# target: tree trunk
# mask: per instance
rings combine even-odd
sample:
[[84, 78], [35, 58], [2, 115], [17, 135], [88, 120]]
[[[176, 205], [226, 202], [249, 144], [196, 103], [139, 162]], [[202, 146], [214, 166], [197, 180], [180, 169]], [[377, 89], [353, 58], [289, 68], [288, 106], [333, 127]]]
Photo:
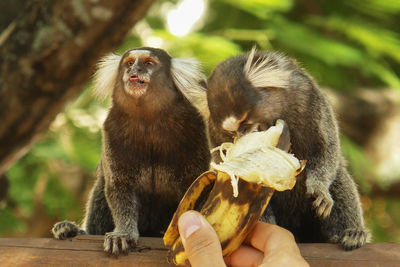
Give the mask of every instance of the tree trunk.
[[31, 0], [24, 11], [0, 34], [0, 175], [6, 171], [12, 164], [27, 152], [42, 132], [46, 130], [57, 114], [62, 111], [67, 102], [75, 98], [87, 82], [93, 71], [93, 66], [100, 56], [116, 48], [123, 40], [127, 33], [138, 20], [143, 16], [154, 0], [78, 0], [74, 1], [56, 0]]
[[27, 2], [26, 0], [1, 0], [0, 3], [1, 16], [0, 17], [0, 32], [2, 32], [17, 16], [17, 15], [21, 13], [25, 6]]

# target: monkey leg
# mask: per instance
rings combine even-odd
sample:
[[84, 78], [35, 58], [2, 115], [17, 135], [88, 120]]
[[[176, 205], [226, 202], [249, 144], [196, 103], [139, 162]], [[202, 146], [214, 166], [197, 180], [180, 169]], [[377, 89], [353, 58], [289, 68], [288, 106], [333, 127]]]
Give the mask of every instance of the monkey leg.
[[125, 184], [121, 184], [119, 180], [115, 179], [108, 179], [109, 184], [106, 192], [107, 198], [114, 222], [115, 227], [105, 234], [104, 245], [104, 251], [110, 254], [117, 256], [121, 252], [125, 254], [129, 252], [130, 247], [136, 246], [139, 239], [138, 221], [139, 211], [139, 200], [133, 189]]
[[88, 234], [97, 235], [102, 235], [113, 230], [114, 224], [110, 209], [107, 202], [104, 191], [104, 177], [100, 171], [99, 176], [93, 188], [89, 199], [87, 204], [87, 208], [86, 215], [84, 220], [83, 227]]
[[330, 186], [330, 192], [334, 201], [334, 204], [331, 212], [329, 216], [321, 220], [322, 226], [321, 231], [327, 238], [329, 242], [337, 243], [346, 250], [351, 250], [362, 246], [369, 240], [369, 232], [364, 225], [363, 213], [358, 191], [354, 182], [344, 167], [342, 167], [338, 170], [336, 178]]

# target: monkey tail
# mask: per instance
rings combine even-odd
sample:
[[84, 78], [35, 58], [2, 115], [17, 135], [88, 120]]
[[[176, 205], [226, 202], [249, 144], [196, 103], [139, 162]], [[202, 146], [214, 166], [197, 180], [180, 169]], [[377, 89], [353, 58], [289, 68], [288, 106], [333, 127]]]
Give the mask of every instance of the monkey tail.
[[85, 230], [81, 229], [78, 225], [73, 222], [65, 221], [61, 221], [63, 222], [57, 222], [53, 227], [51, 231], [56, 239], [64, 240], [70, 238], [74, 237], [78, 235], [85, 235], [87, 234]]

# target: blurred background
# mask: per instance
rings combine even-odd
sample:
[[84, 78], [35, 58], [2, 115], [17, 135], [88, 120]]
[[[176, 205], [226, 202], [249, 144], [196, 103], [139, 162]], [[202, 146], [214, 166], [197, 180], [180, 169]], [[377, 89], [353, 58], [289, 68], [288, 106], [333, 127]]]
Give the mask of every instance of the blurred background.
[[[175, 57], [196, 57], [203, 63], [206, 74], [210, 74], [215, 65], [226, 58], [245, 52], [255, 45], [260, 49], [280, 51], [298, 60], [303, 68], [311, 74], [327, 94], [337, 113], [341, 130], [342, 148], [351, 172], [359, 186], [366, 222], [373, 234], [373, 242], [400, 242], [400, 25], [400, 1], [396, 0], [296, 0], [188, 0], [170, 1], [160, 0], [154, 2], [143, 18], [133, 26], [129, 34], [116, 53], [121, 53], [130, 48], [141, 46], [161, 47]], [[0, 180], [0, 237], [49, 237], [52, 225], [57, 221], [66, 219], [78, 222], [82, 220], [88, 193], [94, 181], [94, 171], [100, 157], [101, 127], [111, 101], [99, 102], [92, 96], [90, 81], [84, 91], [63, 112], [58, 114], [48, 130], [29, 152], [11, 167]]]

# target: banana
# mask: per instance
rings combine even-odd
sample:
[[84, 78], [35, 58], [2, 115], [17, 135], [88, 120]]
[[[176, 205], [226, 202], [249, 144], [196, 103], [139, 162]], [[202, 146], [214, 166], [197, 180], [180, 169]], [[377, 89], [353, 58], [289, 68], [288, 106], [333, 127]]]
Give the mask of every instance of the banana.
[[[226, 155], [221, 154], [224, 163], [211, 165], [217, 171], [209, 171], [202, 174], [194, 181], [185, 194], [180, 203], [163, 238], [164, 244], [171, 246], [167, 257], [168, 261], [180, 266], [191, 266], [185, 253], [178, 229], [178, 220], [181, 214], [188, 210], [194, 209], [199, 203], [200, 195], [206, 187], [213, 186], [207, 199], [201, 207], [200, 212], [214, 228], [221, 243], [223, 256], [228, 255], [238, 248], [263, 214], [275, 190], [280, 191], [293, 188], [295, 181], [295, 176], [301, 172], [305, 165], [305, 161], [299, 161], [292, 155], [279, 149], [290, 150], [290, 136], [286, 124], [278, 119], [277, 125], [268, 129], [262, 138], [255, 142], [253, 137], [236, 140], [235, 144], [221, 146], [230, 148], [226, 150]], [[279, 164], [274, 165], [274, 158], [294, 157], [286, 160], [281, 160]], [[265, 145], [274, 151], [278, 148], [279, 152], [265, 152]], [[277, 171], [269, 171], [277, 166], [279, 167]], [[261, 168], [262, 172], [255, 170]], [[281, 171], [284, 169], [290, 172]], [[266, 153], [270, 156], [265, 157]]]

